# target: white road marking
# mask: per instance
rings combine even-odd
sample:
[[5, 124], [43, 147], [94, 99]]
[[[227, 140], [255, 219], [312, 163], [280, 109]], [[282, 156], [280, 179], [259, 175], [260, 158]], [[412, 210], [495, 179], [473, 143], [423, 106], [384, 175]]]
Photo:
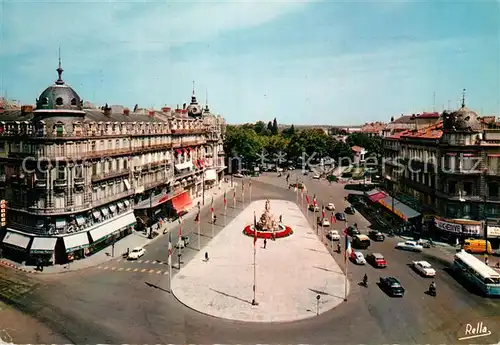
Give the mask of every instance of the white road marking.
[[143, 273], [147, 270], [145, 269], [143, 269], [142, 268], [141, 273]]
[[137, 268], [133, 270], [133, 272], [137, 272], [139, 270]]
[[157, 274], [161, 274], [162, 271], [160, 270], [155, 273]]
[[99, 266], [98, 269], [102, 269], [102, 266]]
[[168, 275], [168, 273], [170, 272], [166, 271], [165, 270], [164, 275]]
[[146, 264], [150, 262], [150, 260], [146, 260], [144, 263]]
[[152, 268], [149, 272], [149, 273], [153, 273], [154, 271]]
[[104, 270], [107, 270], [108, 268], [109, 267], [104, 267]]
[[119, 268], [118, 271], [123, 271], [125, 269], [123, 268]]
[[136, 260], [137, 263], [142, 263], [143, 260]]
[[131, 268], [127, 268], [126, 270], [127, 272], [131, 270]]
[[112, 271], [116, 270], [116, 267], [111, 267], [111, 270], [114, 270]]

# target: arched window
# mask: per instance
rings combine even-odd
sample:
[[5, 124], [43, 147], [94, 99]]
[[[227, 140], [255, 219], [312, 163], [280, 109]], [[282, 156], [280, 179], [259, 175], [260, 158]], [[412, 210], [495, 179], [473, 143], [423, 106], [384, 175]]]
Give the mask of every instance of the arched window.
[[49, 101], [48, 97], [44, 97], [42, 101], [42, 105], [48, 105]]
[[77, 102], [75, 98], [74, 97], [71, 101], [71, 105], [74, 106], [78, 105], [77, 104]]
[[60, 106], [63, 105], [63, 99], [62, 97], [58, 97], [56, 100], [56, 105]]

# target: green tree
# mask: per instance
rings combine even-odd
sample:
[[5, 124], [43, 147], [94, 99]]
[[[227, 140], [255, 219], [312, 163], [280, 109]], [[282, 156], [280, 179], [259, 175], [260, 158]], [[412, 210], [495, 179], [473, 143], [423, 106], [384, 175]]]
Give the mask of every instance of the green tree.
[[283, 137], [288, 139], [292, 137], [296, 134], [296, 130], [293, 124], [292, 123], [291, 127], [285, 128], [281, 133], [281, 134]]
[[273, 131], [273, 126], [272, 121], [269, 121], [267, 125], [267, 129], [271, 134]]
[[240, 161], [250, 165], [256, 161], [263, 149], [262, 141], [261, 137], [256, 134], [254, 130], [245, 127], [227, 126], [226, 131], [226, 139], [224, 143], [224, 149], [228, 156], [228, 159], [233, 160], [229, 162], [234, 172], [235, 167], [233, 165]]
[[274, 135], [278, 135], [279, 132], [277, 120], [275, 117], [272, 124], [271, 134]]
[[383, 153], [382, 139], [379, 137], [371, 137], [364, 133], [354, 133], [349, 135], [347, 139], [347, 143], [350, 147], [355, 146], [359, 146], [365, 148], [368, 152], [368, 156], [377, 157], [381, 156]]
[[254, 126], [254, 131], [259, 135], [267, 134], [267, 130], [266, 125], [263, 121], [257, 121]]

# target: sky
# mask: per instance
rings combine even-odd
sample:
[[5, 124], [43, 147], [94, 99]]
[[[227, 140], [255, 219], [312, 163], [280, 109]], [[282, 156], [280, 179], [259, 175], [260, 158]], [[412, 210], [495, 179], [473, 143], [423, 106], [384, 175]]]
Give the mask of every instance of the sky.
[[16, 1], [0, 0], [0, 95], [18, 100], [23, 104], [33, 104], [40, 93], [57, 79], [58, 50], [61, 50], [63, 78], [85, 100], [97, 105], [103, 104], [161, 108], [189, 103], [194, 81], [197, 99], [205, 105], [207, 95], [211, 110], [225, 117], [229, 123], [243, 123], [276, 118], [280, 124], [354, 125], [377, 121], [388, 121], [393, 116], [459, 107], [464, 88], [467, 106], [482, 115], [500, 115], [500, 1], [344, 1], [319, 2], [279, 1], [219, 1], [215, 2], [135, 1]]

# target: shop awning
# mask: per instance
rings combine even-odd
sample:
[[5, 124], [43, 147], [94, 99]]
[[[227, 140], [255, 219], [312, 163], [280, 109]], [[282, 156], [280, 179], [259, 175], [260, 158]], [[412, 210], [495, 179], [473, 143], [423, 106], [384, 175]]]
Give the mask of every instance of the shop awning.
[[387, 194], [383, 192], [380, 191], [380, 192], [370, 195], [368, 197], [371, 202], [378, 202], [378, 201], [387, 197]]
[[55, 237], [34, 237], [34, 239], [30, 249], [30, 252], [34, 254], [50, 254], [54, 251], [57, 240], [57, 238]]
[[64, 242], [67, 254], [69, 252], [70, 252], [87, 247], [89, 244], [88, 236], [88, 232], [83, 232], [72, 235], [63, 237]]
[[184, 153], [189, 154], [189, 151], [185, 148], [183, 148]]
[[55, 223], [56, 229], [61, 229], [65, 227], [66, 225], [66, 220], [62, 218], [58, 218], [57, 220], [56, 218], [56, 225]]
[[394, 206], [393, 203], [393, 197], [388, 196], [378, 201], [378, 202], [389, 210], [391, 211], [393, 210], [395, 214], [401, 218], [406, 221], [413, 218], [420, 216], [420, 213], [411, 208], [405, 204], [394, 198]]
[[116, 204], [112, 204], [109, 206], [109, 211], [110, 209], [111, 213], [115, 213], [116, 211]]
[[205, 171], [205, 180], [208, 181], [216, 180], [217, 178], [217, 174], [215, 169], [209, 169]]
[[120, 230], [128, 226], [136, 223], [136, 218], [133, 212], [130, 212], [124, 215], [121, 215], [101, 225], [95, 229], [89, 231], [92, 239], [93, 243], [99, 242], [108, 238], [115, 233]]
[[201, 167], [203, 168], [205, 166], [203, 161], [204, 160], [200, 159], [199, 158], [198, 163], [200, 166]]
[[109, 215], [109, 208], [107, 207], [102, 207], [100, 210], [103, 216], [105, 216], [105, 217]]
[[77, 215], [75, 218], [77, 225], [81, 226], [82, 225], [86, 223], [86, 222], [85, 218], [81, 215]]
[[117, 205], [118, 209], [124, 209], [124, 205], [123, 202], [119, 201], [121, 202], [117, 202]]
[[101, 218], [101, 214], [98, 210], [94, 210], [92, 213], [95, 219], [97, 219], [97, 220]]
[[194, 160], [193, 163], [196, 169], [200, 169], [200, 167], [197, 160]]
[[129, 183], [128, 179], [124, 179], [123, 181], [125, 185], [127, 190], [130, 190], [131, 188], [130, 181]]
[[188, 169], [193, 167], [193, 163], [189, 161], [187, 162], [186, 162], [179, 164], [175, 165], [175, 168], [180, 171], [181, 170]]
[[128, 200], [124, 200], [124, 205], [127, 207], [131, 206], [130, 205], [130, 201]]
[[20, 234], [15, 232], [9, 231], [7, 231], [6, 235], [3, 240], [3, 243], [7, 245], [15, 247], [19, 249], [26, 249], [28, 246], [31, 239], [31, 237]]
[[176, 153], [180, 155], [181, 154], [183, 154], [183, 151], [179, 149], [174, 150], [176, 151]]
[[192, 202], [192, 200], [188, 192], [186, 191], [176, 196], [172, 199], [171, 200], [173, 208], [175, 209], [177, 213], [179, 213], [183, 211], [187, 208], [191, 206]]

